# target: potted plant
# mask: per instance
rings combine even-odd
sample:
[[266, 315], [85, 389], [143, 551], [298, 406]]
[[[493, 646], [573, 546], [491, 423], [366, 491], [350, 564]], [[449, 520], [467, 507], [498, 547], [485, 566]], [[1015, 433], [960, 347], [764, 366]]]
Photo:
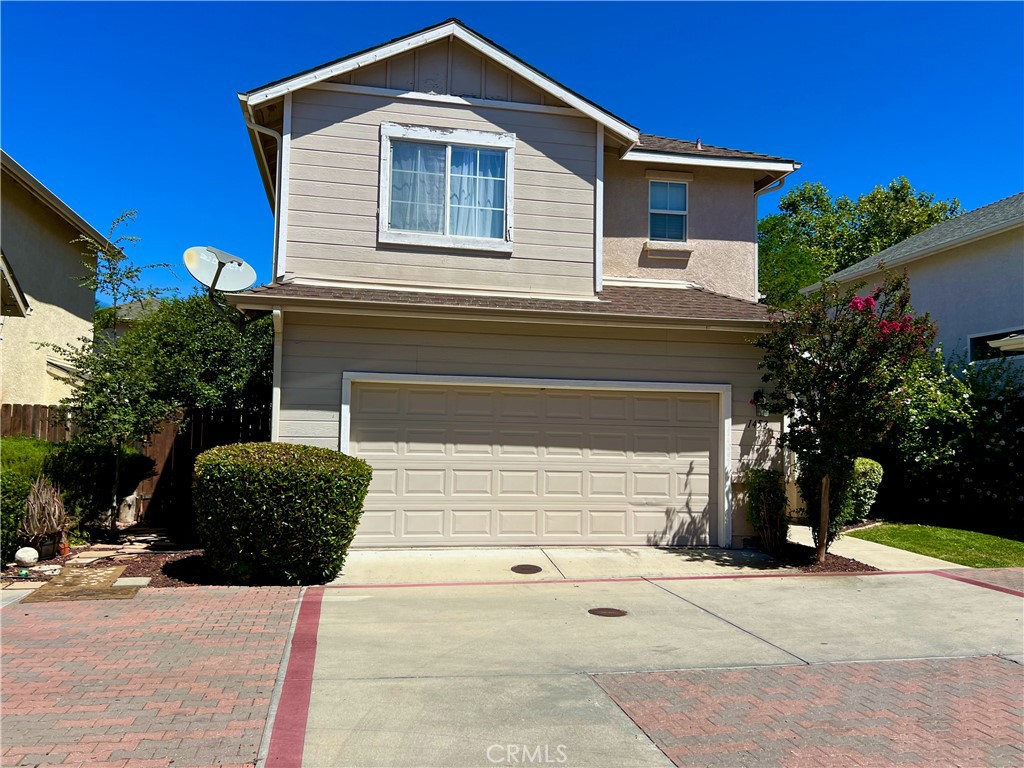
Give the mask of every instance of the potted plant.
[[22, 534], [32, 547], [38, 551], [40, 560], [49, 559], [59, 552], [66, 551], [66, 534], [68, 527], [68, 516], [58, 489], [46, 477], [40, 477], [34, 482], [30, 491], [22, 524]]

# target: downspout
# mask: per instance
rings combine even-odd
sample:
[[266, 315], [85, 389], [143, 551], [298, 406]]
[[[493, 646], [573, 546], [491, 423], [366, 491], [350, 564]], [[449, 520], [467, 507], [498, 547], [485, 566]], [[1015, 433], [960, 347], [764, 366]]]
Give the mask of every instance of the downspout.
[[272, 283], [276, 281], [278, 274], [278, 260], [280, 236], [281, 193], [283, 154], [283, 139], [281, 134], [271, 129], [256, 123], [253, 119], [251, 109], [247, 103], [243, 117], [247, 125], [251, 130], [268, 135], [275, 139], [277, 146], [277, 154], [275, 180], [274, 207], [274, 216], [273, 265]]
[[755, 247], [755, 256], [754, 295], [755, 301], [760, 301], [759, 278], [759, 247], [757, 235], [758, 211], [758, 207], [759, 197], [763, 194], [780, 190], [784, 185], [787, 174], [769, 183], [764, 188], [754, 190], [755, 237], [754, 241]]

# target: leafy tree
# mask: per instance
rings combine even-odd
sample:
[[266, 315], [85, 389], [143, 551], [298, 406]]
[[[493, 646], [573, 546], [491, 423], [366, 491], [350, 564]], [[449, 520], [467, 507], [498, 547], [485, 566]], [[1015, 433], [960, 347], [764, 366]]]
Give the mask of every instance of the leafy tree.
[[160, 302], [154, 310], [140, 317], [124, 335], [121, 342], [144, 353], [153, 352], [150, 368], [157, 398], [177, 408], [235, 408], [251, 412], [269, 408], [272, 388], [273, 325], [269, 316], [245, 323], [231, 323], [207, 295], [195, 295], [186, 299], [167, 299]]
[[844, 195], [833, 199], [825, 186], [818, 182], [806, 182], [783, 196], [779, 203], [779, 213], [765, 217], [759, 224], [759, 285], [772, 306], [793, 306], [800, 289], [860, 261], [961, 212], [960, 202], [956, 199], [937, 201], [934, 194], [916, 191], [905, 177], [899, 177], [885, 187], [879, 186], [854, 201]]
[[776, 386], [767, 396], [767, 407], [790, 416], [789, 427], [782, 440], [798, 455], [802, 472], [821, 479], [820, 514], [816, 537], [819, 561], [823, 561], [829, 542], [829, 526], [838, 500], [850, 479], [855, 459], [880, 442], [906, 407], [908, 379], [921, 359], [926, 357], [935, 333], [927, 315], [914, 318], [906, 276], [888, 273], [883, 283], [862, 298], [856, 294], [864, 284], [843, 292], [836, 283], [828, 283], [812, 295], [799, 299], [794, 311], [774, 313], [768, 331], [754, 343], [763, 351], [763, 380]]

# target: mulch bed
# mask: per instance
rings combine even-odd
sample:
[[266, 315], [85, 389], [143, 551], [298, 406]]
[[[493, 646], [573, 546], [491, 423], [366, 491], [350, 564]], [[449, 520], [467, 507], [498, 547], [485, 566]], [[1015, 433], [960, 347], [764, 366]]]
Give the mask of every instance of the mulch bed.
[[826, 553], [824, 562], [818, 564], [816, 549], [789, 541], [783, 551], [781, 559], [784, 564], [795, 567], [803, 572], [812, 573], [850, 573], [879, 571], [879, 569], [852, 559], [830, 553]]

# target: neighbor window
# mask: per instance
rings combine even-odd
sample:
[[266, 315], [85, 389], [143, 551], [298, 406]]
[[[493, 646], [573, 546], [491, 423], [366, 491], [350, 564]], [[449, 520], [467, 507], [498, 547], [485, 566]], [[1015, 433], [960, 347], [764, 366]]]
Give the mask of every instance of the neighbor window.
[[512, 161], [515, 135], [463, 130], [449, 130], [384, 123], [382, 129], [380, 241], [467, 249], [511, 251], [511, 212]]
[[[1017, 329], [990, 334], [969, 337], [969, 350], [970, 362], [975, 362], [1013, 356], [1024, 355], [1024, 350], [1019, 342], [1024, 335], [1024, 329]], [[989, 342], [1007, 340], [1002, 344], [994, 346]]]
[[685, 242], [687, 238], [687, 183], [679, 182], [651, 180], [649, 184], [649, 239], [653, 241], [666, 241]]

